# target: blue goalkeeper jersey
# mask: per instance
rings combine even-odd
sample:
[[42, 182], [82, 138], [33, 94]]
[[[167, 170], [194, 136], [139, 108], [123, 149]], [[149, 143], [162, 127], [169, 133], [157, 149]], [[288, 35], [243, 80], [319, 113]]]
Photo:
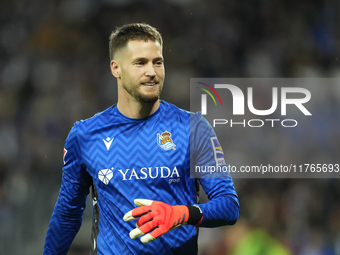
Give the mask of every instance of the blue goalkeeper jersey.
[[190, 178], [190, 165], [216, 165], [216, 154], [221, 155], [221, 149], [213, 129], [200, 113], [195, 114], [182, 110], [162, 100], [157, 111], [148, 117], [140, 119], [131, 119], [121, 114], [115, 105], [89, 119], [75, 123], [65, 142], [62, 181], [59, 196], [52, 215], [45, 242], [44, 255], [57, 254], [66, 254], [74, 238], [80, 227], [87, 196], [92, 188], [93, 204], [92, 254], [118, 255], [125, 254], [177, 254], [197, 254], [197, 228], [191, 225], [181, 226], [161, 236], [154, 241], [147, 244], [141, 243], [139, 239], [131, 240], [128, 233], [137, 226], [135, 221], [123, 222], [123, 215], [135, 207], [133, 199], [140, 198], [162, 201], [171, 205], [192, 205], [197, 203], [198, 181], [202, 186], [210, 201], [204, 204], [199, 204], [203, 214], [202, 227], [215, 227], [235, 223], [239, 215], [239, 207], [237, 195], [231, 178]]

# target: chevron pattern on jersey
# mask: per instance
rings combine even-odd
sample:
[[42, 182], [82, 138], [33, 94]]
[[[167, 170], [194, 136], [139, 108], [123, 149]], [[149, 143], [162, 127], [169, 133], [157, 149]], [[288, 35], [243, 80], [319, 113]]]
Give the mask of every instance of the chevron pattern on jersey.
[[[93, 240], [97, 254], [158, 254], [197, 254], [197, 237], [196, 228], [190, 225], [182, 226], [165, 234], [147, 245], [141, 243], [138, 239], [130, 240], [129, 233], [135, 226], [135, 221], [123, 222], [123, 215], [135, 207], [133, 200], [137, 198], [143, 198], [162, 201], [171, 205], [191, 205], [196, 203], [196, 180], [190, 177], [190, 120], [190, 113], [164, 102], [154, 114], [144, 119], [130, 119], [120, 113], [116, 107], [111, 107], [87, 120], [76, 122], [65, 143], [66, 150], [63, 182], [55, 212], [62, 208], [80, 221], [89, 187], [93, 184], [97, 192], [96, 211], [100, 216], [95, 218], [99, 220]], [[237, 215], [238, 202], [231, 178], [227, 181], [223, 179], [207, 179], [200, 182], [214, 203], [203, 207], [203, 222], [209, 224], [232, 222]], [[59, 237], [64, 229], [64, 224], [56, 224], [62, 222], [68, 222], [57, 214], [51, 218], [47, 243], [51, 243], [50, 247], [57, 247], [59, 242], [67, 247], [75, 234], [74, 230], [69, 236]], [[215, 161], [210, 139], [215, 134], [210, 126], [196, 135], [198, 139], [209, 141], [209, 146], [204, 142], [198, 144], [203, 148], [193, 148], [204, 152], [204, 162]], [[166, 132], [170, 132], [175, 149], [166, 150], [157, 144], [157, 135]], [[230, 214], [228, 210], [227, 221], [218, 221], [226, 215], [222, 208], [221, 215], [215, 221], [216, 216], [212, 213], [217, 210], [221, 203], [232, 208]], [[110, 142], [110, 147], [104, 142], [108, 137]], [[201, 154], [195, 151], [195, 155]], [[78, 223], [73, 226], [78, 227]]]
[[[100, 213], [99, 232], [97, 243], [98, 254], [100, 254], [101, 245], [109, 248], [111, 242], [119, 242], [119, 253], [130, 254], [143, 254], [145, 247], [140, 244], [139, 240], [131, 240], [128, 236], [129, 231], [133, 229], [135, 222], [127, 223], [122, 221], [123, 215], [134, 207], [133, 198], [145, 198], [163, 201], [170, 204], [194, 204], [196, 199], [195, 192], [195, 182], [190, 178], [189, 171], [190, 163], [188, 158], [189, 148], [190, 117], [189, 113], [181, 110], [165, 102], [151, 117], [139, 120], [127, 118], [120, 113], [117, 108], [111, 108], [87, 120], [78, 122], [75, 126], [79, 143], [81, 156], [86, 169], [91, 176], [98, 193], [98, 204]], [[159, 241], [168, 248], [180, 246], [197, 233], [194, 228], [189, 227], [172, 233], [164, 240], [160, 238], [148, 246], [148, 252], [159, 253]], [[157, 144], [157, 133], [171, 132], [173, 141], [176, 146], [176, 150], [165, 150]], [[114, 138], [108, 151], [103, 140], [107, 137]], [[112, 171], [113, 175], [110, 180], [103, 177], [103, 173], [108, 173]], [[123, 237], [124, 242], [117, 240]], [[130, 247], [134, 247], [133, 251], [129, 251]], [[169, 183], [170, 179], [177, 182]], [[107, 237], [104, 233], [111, 233]]]

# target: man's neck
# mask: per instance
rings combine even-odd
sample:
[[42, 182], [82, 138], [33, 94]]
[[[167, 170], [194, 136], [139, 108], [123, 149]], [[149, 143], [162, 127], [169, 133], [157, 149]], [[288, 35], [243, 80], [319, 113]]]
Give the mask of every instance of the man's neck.
[[117, 105], [118, 110], [125, 116], [130, 118], [137, 119], [144, 118], [149, 116], [156, 112], [159, 107], [159, 100], [153, 103], [151, 103], [129, 102], [129, 103], [118, 100]]

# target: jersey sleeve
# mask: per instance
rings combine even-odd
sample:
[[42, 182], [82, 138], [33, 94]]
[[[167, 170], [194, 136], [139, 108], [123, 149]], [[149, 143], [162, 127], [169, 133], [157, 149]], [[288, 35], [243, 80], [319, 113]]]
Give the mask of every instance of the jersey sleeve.
[[[210, 174], [209, 172], [200, 173], [200, 174], [196, 176], [210, 201], [204, 204], [198, 204], [203, 214], [203, 219], [199, 227], [215, 227], [234, 224], [238, 219], [240, 212], [240, 208], [237, 194], [235, 190], [233, 180], [228, 172]], [[197, 169], [205, 170], [209, 167], [217, 167], [218, 166], [225, 169], [227, 166], [225, 162], [222, 148], [213, 129], [206, 119], [199, 113], [192, 114], [190, 123], [191, 171], [195, 171], [196, 167], [202, 167]]]
[[45, 242], [43, 255], [57, 255], [67, 254], [70, 246], [81, 225], [83, 213], [85, 208], [87, 195], [89, 194], [89, 189], [92, 183], [92, 179], [86, 171], [86, 167], [82, 162], [81, 149], [78, 137], [77, 126], [77, 122], [70, 132], [65, 142], [63, 171], [61, 185], [58, 199], [54, 208], [48, 229]]

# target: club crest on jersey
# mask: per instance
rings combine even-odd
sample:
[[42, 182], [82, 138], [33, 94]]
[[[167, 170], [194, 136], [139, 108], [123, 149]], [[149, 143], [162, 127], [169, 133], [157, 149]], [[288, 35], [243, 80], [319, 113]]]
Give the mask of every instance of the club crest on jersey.
[[175, 150], [176, 149], [175, 146], [176, 146], [173, 142], [173, 140], [169, 137], [171, 137], [171, 133], [167, 131], [166, 131], [161, 134], [157, 133], [157, 144], [166, 151], [171, 149]]

